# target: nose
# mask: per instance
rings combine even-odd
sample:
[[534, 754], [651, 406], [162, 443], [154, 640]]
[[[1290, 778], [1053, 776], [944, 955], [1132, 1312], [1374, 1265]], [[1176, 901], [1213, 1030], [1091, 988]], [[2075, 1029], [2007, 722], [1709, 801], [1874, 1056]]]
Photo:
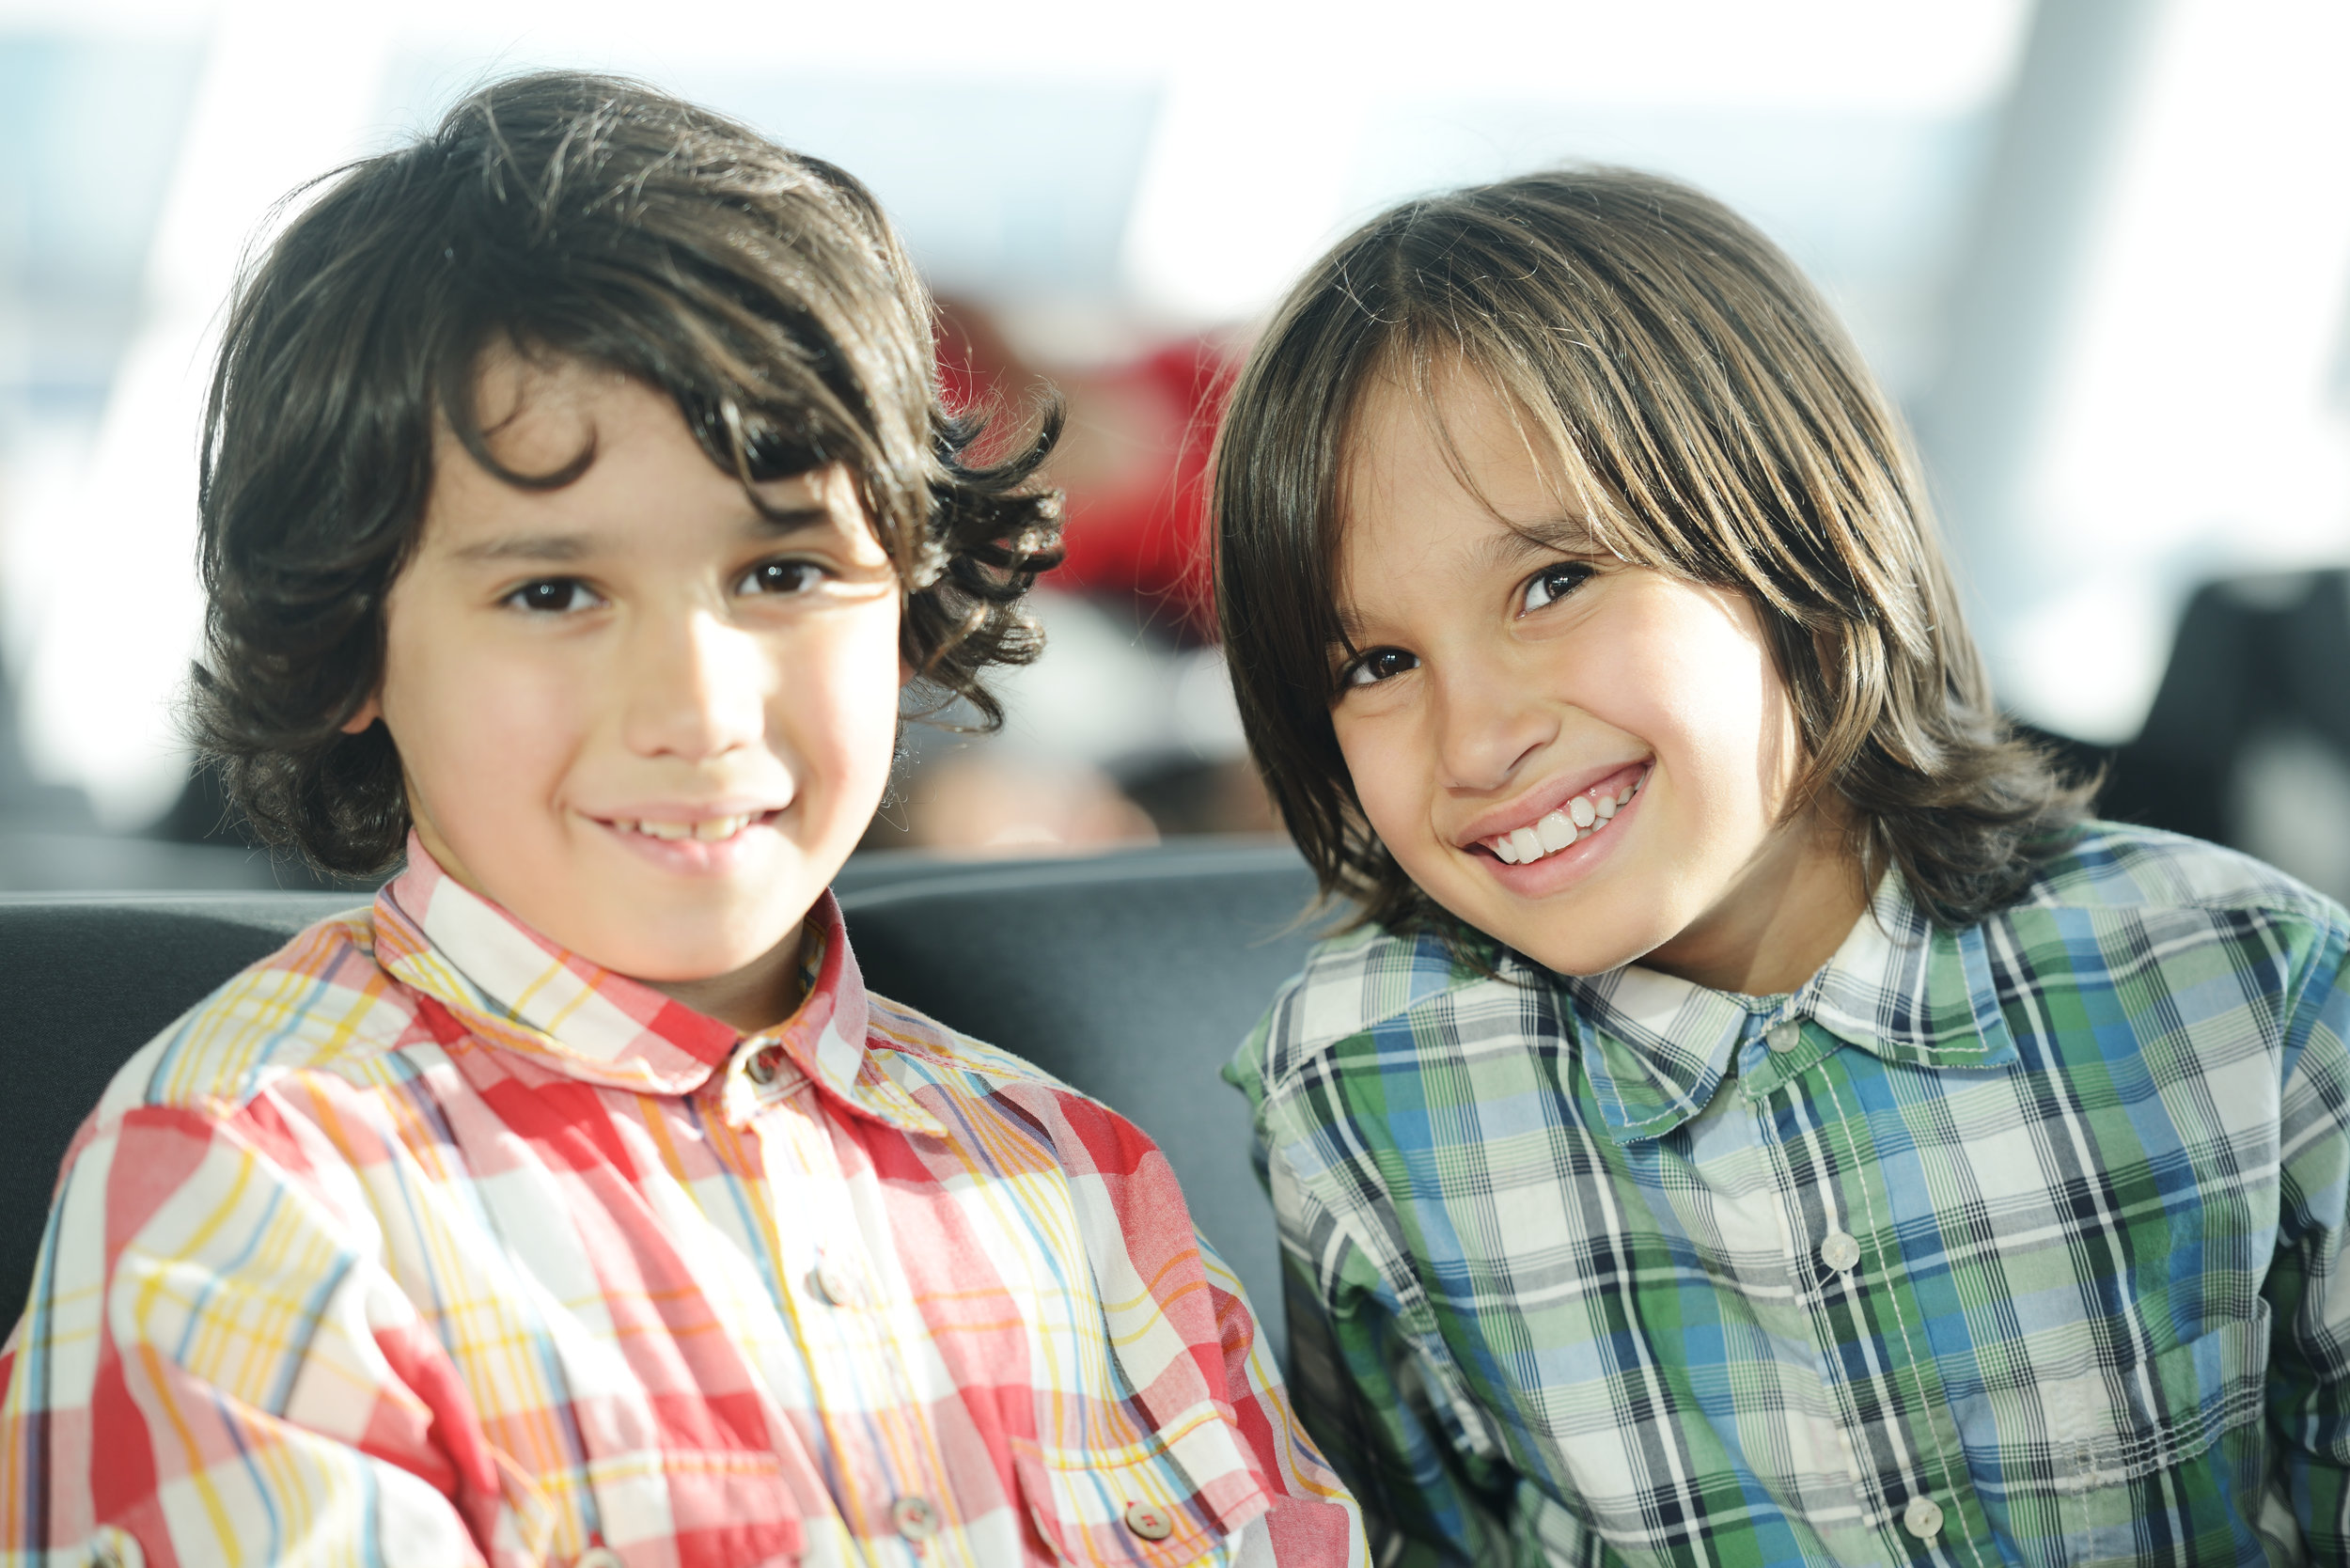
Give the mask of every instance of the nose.
[[762, 741], [771, 668], [755, 636], [701, 608], [672, 616], [650, 616], [638, 623], [624, 645], [621, 667], [613, 672], [623, 692], [622, 724], [624, 744], [639, 755], [701, 761]]
[[1438, 681], [1433, 719], [1437, 730], [1434, 746], [1444, 788], [1465, 792], [1486, 792], [1509, 786], [1526, 761], [1558, 737], [1558, 715], [1535, 698], [1533, 690], [1503, 664], [1481, 662], [1468, 666], [1456, 666]]

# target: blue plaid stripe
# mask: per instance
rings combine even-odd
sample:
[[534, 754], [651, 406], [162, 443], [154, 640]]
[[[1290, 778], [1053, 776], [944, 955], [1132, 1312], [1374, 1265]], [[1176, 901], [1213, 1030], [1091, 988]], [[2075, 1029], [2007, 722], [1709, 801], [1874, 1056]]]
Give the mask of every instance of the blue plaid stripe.
[[2350, 1011], [2342, 910], [2243, 856], [2160, 834], [2102, 825], [2083, 835], [2011, 910], [1957, 933], [1934, 929], [1893, 876], [1832, 962], [1792, 996], [1729, 996], [1637, 968], [1567, 980], [1498, 951], [1487, 976], [1435, 943], [1362, 932], [1323, 945], [1236, 1059], [1230, 1074], [1250, 1096], [1288, 1262], [1300, 1410], [1407, 1561], [2195, 1564], [2350, 1560], [2350, 1291], [2339, 1278], [2350, 1178]]

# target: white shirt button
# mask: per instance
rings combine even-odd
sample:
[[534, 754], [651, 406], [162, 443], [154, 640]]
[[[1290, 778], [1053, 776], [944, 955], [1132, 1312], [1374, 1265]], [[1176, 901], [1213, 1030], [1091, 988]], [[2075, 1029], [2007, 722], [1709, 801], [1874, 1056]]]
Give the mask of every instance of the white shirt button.
[[935, 1507], [927, 1499], [920, 1497], [904, 1497], [894, 1502], [891, 1508], [892, 1522], [901, 1537], [911, 1543], [924, 1543], [935, 1537], [940, 1529]]
[[1904, 1515], [1904, 1526], [1910, 1534], [1922, 1541], [1934, 1539], [1940, 1531], [1944, 1519], [1943, 1510], [1930, 1498], [1917, 1496], [1907, 1504]]
[[1140, 1502], [1130, 1502], [1124, 1510], [1123, 1520], [1128, 1529], [1138, 1538], [1152, 1542], [1165, 1541], [1173, 1533], [1173, 1522], [1167, 1511]]
[[780, 1045], [768, 1045], [755, 1052], [749, 1058], [745, 1067], [746, 1074], [754, 1084], [763, 1087], [773, 1083], [780, 1074], [784, 1054]]
[[1824, 1240], [1819, 1250], [1821, 1261], [1830, 1269], [1840, 1273], [1851, 1270], [1859, 1262], [1861, 1254], [1859, 1245], [1854, 1237], [1840, 1230], [1829, 1233]]
[[598, 1544], [591, 1546], [573, 1560], [572, 1568], [626, 1568], [623, 1560], [619, 1553], [606, 1546]]
[[1801, 1043], [1801, 1028], [1796, 1022], [1788, 1019], [1773, 1026], [1765, 1032], [1765, 1043], [1771, 1052], [1784, 1054], [1793, 1051]]
[[127, 1531], [118, 1527], [104, 1526], [93, 1532], [87, 1546], [88, 1560], [91, 1568], [145, 1568], [144, 1552], [137, 1540]]
[[861, 1297], [854, 1274], [844, 1266], [827, 1260], [819, 1262], [808, 1272], [807, 1284], [812, 1294], [829, 1306], [847, 1307], [855, 1304]]

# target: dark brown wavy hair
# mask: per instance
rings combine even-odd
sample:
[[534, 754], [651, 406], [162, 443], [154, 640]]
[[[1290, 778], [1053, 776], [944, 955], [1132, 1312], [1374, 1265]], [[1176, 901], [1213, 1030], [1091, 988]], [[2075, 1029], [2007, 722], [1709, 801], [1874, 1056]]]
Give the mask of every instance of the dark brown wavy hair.
[[1433, 402], [1458, 369], [1480, 377], [1497, 392], [1603, 547], [1637, 565], [1746, 593], [1757, 606], [1797, 716], [1807, 759], [1789, 812], [1836, 797], [1866, 875], [1897, 866], [1923, 908], [1943, 924], [1970, 923], [2021, 897], [2041, 859], [2085, 817], [2091, 791], [2009, 730], [1965, 624], [1904, 431], [1832, 314], [1782, 252], [1718, 202], [1668, 179], [1597, 167], [1543, 173], [1399, 205], [1343, 240], [1293, 288], [1240, 373], [1218, 439], [1214, 484], [1219, 619], [1248, 738], [1282, 817], [1328, 896], [1355, 901], [1365, 917], [1394, 929], [1458, 929], [1404, 874], [1363, 817], [1330, 717], [1346, 641], [1338, 615], [1336, 569], [1351, 427], [1366, 384], [1387, 375]]
[[518, 486], [558, 487], [584, 472], [593, 449], [553, 475], [513, 474], [490, 455], [475, 397], [484, 353], [506, 349], [536, 361], [573, 359], [626, 374], [669, 396], [713, 463], [746, 486], [838, 463], [847, 466], [905, 594], [901, 651], [939, 705], [962, 697], [991, 728], [1002, 715], [979, 677], [990, 664], [1026, 662], [1042, 645], [1020, 596], [1058, 556], [1058, 498], [1031, 482], [1060, 427], [1058, 404], [1043, 407], [1037, 434], [992, 463], [973, 456], [980, 423], [948, 408], [939, 397], [929, 295], [871, 195], [840, 168], [779, 148], [744, 126], [626, 80], [558, 71], [509, 79], [475, 91], [415, 143], [335, 173], [238, 287], [212, 384], [200, 464], [201, 569], [209, 598], [206, 648], [190, 692], [193, 738], [261, 837], [337, 873], [376, 872], [400, 855], [409, 820], [398, 753], [381, 723], [355, 736], [341, 730], [381, 682], [385, 594], [415, 547], [444, 428], [487, 470]]

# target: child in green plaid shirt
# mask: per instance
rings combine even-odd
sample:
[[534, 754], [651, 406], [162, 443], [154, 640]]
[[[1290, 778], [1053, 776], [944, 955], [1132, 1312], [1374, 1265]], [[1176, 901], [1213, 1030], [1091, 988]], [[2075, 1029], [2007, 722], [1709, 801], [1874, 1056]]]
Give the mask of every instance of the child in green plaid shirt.
[[1236, 1058], [1282, 1231], [1298, 1408], [1402, 1562], [2235, 1564], [2350, 1561], [2350, 1286], [2342, 1270], [2350, 1152], [2344, 911], [2268, 868], [2195, 840], [2087, 821], [2087, 792], [2007, 731], [1968, 637], [1899, 424], [1828, 312], [1783, 255], [1720, 205], [1664, 180], [1604, 169], [1536, 176], [1401, 206], [1343, 241], [1292, 293], [1235, 385], [1215, 481], [1221, 614], [1245, 720], [1285, 821], [1328, 893], [1360, 906], [1355, 928], [1321, 946]]

